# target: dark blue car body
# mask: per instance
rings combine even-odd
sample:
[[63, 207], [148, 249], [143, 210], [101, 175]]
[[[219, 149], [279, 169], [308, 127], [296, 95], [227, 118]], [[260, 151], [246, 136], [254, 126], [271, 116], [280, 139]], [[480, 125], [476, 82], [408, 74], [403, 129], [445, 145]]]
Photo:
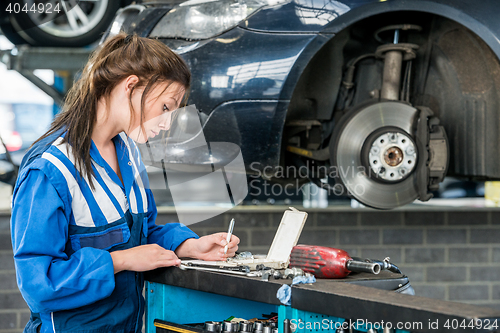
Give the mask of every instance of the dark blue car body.
[[[500, 63], [500, 25], [498, 21], [500, 6], [495, 0], [474, 1], [468, 0], [389, 0], [385, 1], [353, 0], [294, 0], [264, 7], [251, 15], [234, 27], [216, 36], [207, 39], [193, 40], [155, 36], [182, 56], [189, 65], [193, 77], [189, 100], [205, 115], [204, 131], [207, 141], [222, 141], [233, 142], [240, 145], [248, 173], [261, 173], [264, 169], [285, 167], [291, 163], [287, 147], [300, 125], [307, 134], [300, 139], [303, 148], [314, 150], [325, 148], [340, 116], [345, 113], [336, 111], [346, 63], [360, 54], [373, 52], [377, 46], [372, 34], [381, 27], [393, 24], [419, 24], [424, 29], [410, 41], [420, 45], [417, 54], [410, 104], [430, 107], [446, 130], [450, 151], [448, 175], [475, 179], [500, 179], [500, 166], [493, 157], [500, 156]], [[355, 78], [357, 87], [352, 105], [361, 104], [373, 98], [371, 89], [381, 87], [381, 63], [369, 62], [357, 69]], [[125, 31], [149, 37], [156, 24], [162, 24], [161, 18], [172, 7], [158, 5], [148, 7], [123, 27]], [[224, 85], [217, 83], [219, 77], [225, 77]]]

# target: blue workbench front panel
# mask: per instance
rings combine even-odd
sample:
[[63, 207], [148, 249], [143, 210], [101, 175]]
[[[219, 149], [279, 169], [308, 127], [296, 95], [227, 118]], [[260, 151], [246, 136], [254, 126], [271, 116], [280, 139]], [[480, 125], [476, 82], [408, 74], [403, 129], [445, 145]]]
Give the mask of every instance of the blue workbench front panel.
[[[283, 319], [290, 319], [292, 326], [292, 332], [299, 333], [334, 332], [346, 319], [296, 309], [289, 306], [280, 306], [220, 295], [212, 293], [146, 281], [146, 333], [156, 333], [156, 329], [153, 324], [154, 320], [158, 319], [178, 324], [186, 324], [203, 323], [207, 321], [222, 321], [232, 316], [245, 319], [262, 318], [262, 314], [278, 313], [278, 326], [279, 332], [283, 332]], [[368, 325], [357, 325], [356, 330], [360, 332], [365, 332], [374, 327], [376, 332], [380, 333], [384, 330]], [[408, 333], [410, 332], [396, 329], [395, 333]]]
[[159, 319], [179, 324], [203, 323], [206, 321], [223, 321], [231, 316], [248, 319], [255, 318], [261, 318], [263, 314], [269, 314], [273, 312], [278, 312], [277, 306], [269, 304], [252, 301], [184, 288], [150, 282], [146, 281], [146, 333], [156, 333], [153, 323], [154, 319]]

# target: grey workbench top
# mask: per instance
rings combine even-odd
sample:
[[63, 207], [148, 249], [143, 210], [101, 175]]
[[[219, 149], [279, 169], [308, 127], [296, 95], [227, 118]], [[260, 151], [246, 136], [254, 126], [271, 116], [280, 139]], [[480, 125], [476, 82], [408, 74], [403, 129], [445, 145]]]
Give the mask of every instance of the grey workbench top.
[[[492, 332], [484, 329], [468, 328], [446, 329], [442, 326], [448, 321], [455, 319], [459, 322], [473, 320], [496, 320], [500, 326], [500, 311], [494, 309], [459, 303], [443, 301], [416, 296], [405, 295], [385, 290], [360, 285], [356, 283], [368, 283], [372, 282], [375, 287], [378, 280], [392, 280], [397, 281], [404, 276], [383, 270], [379, 275], [374, 275], [362, 273], [351, 275], [343, 279], [318, 279], [315, 284], [297, 285], [292, 286], [292, 307], [297, 309], [326, 315], [355, 320], [360, 319], [371, 322], [392, 322], [395, 326], [398, 322], [409, 323], [422, 323], [422, 328], [411, 330], [417, 332], [436, 332], [435, 328], [429, 328], [429, 320], [433, 322], [439, 321], [439, 331], [454, 332]], [[147, 273], [145, 277], [148, 281], [213, 293], [271, 304], [281, 305], [276, 296], [277, 290], [284, 284], [292, 284], [290, 279], [276, 279], [271, 278], [267, 281], [262, 281], [257, 277], [250, 277], [203, 271], [189, 270], [184, 271], [176, 267], [158, 269]]]

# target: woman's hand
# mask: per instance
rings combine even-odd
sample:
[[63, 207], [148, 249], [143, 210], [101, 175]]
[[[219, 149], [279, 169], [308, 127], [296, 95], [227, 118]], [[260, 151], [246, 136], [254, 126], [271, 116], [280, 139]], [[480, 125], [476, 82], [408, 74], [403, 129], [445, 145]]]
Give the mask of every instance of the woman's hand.
[[139, 246], [124, 250], [116, 251], [110, 253], [113, 261], [114, 271], [115, 274], [121, 271], [126, 270], [140, 272], [152, 270], [161, 267], [176, 266], [180, 266], [180, 260], [174, 252], [166, 249], [156, 244], [148, 244]]
[[210, 261], [223, 261], [230, 257], [233, 257], [238, 248], [238, 245], [240, 241], [237, 236], [233, 235], [231, 237], [226, 254], [224, 254], [224, 248], [227, 243], [227, 232], [222, 232], [201, 237], [198, 239], [189, 239], [185, 241], [176, 249], [175, 253], [180, 257], [187, 257]]

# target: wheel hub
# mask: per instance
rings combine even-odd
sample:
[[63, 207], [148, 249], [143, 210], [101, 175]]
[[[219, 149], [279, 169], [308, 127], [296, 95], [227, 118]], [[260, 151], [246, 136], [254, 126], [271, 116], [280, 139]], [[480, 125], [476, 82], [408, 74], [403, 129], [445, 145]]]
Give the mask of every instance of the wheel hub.
[[417, 155], [415, 145], [411, 137], [405, 133], [392, 131], [388, 131], [378, 136], [371, 144], [368, 159], [371, 170], [377, 178], [385, 181], [392, 182], [399, 181], [409, 176], [416, 166]]

